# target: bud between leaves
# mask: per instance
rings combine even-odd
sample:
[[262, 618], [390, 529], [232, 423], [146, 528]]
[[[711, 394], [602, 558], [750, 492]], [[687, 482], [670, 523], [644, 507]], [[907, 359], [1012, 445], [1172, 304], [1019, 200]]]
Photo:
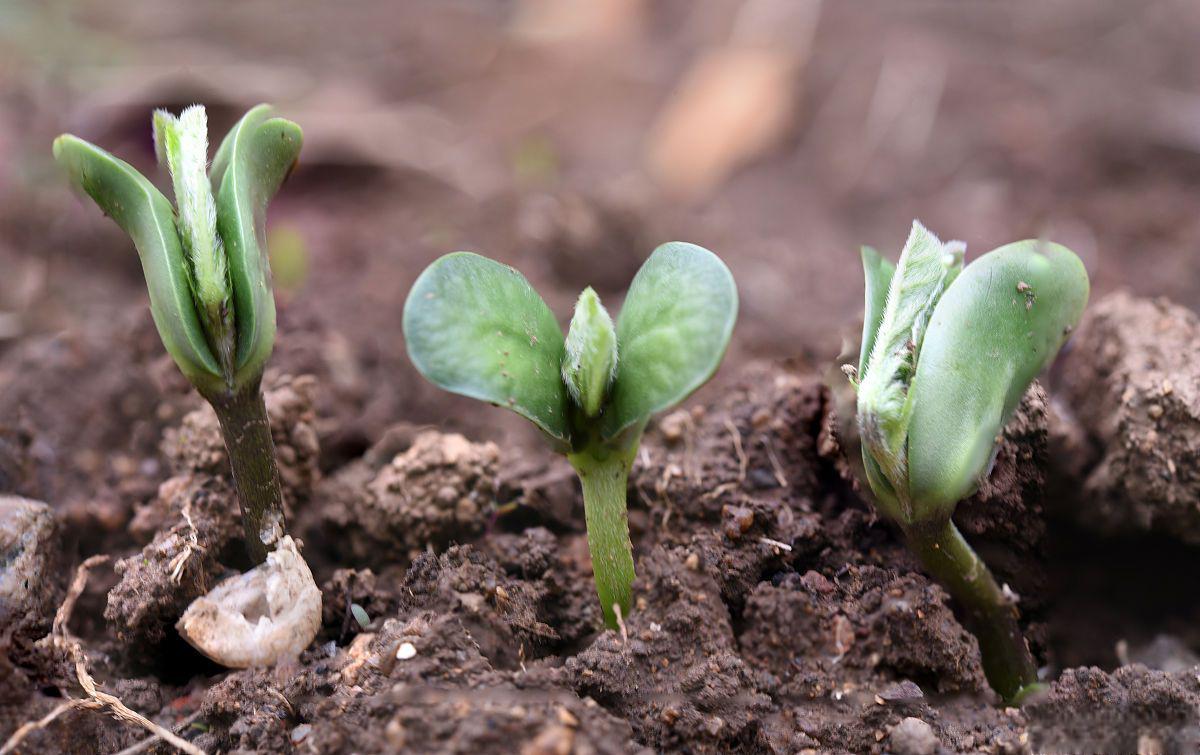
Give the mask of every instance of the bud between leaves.
[[154, 143], [159, 161], [166, 164], [172, 177], [180, 241], [189, 264], [185, 266], [191, 291], [206, 337], [226, 375], [233, 373], [236, 344], [232, 292], [225, 249], [217, 230], [217, 210], [212, 187], [207, 173], [208, 159], [207, 117], [204, 106], [194, 105], [183, 110], [178, 118], [165, 110], [155, 110], [153, 117]]
[[858, 414], [864, 447], [868, 451], [893, 490], [897, 491], [901, 506], [906, 507], [908, 426], [914, 409], [908, 389], [916, 373], [922, 342], [934, 309], [942, 295], [962, 271], [965, 246], [961, 241], [942, 242], [919, 222], [915, 221], [891, 280], [887, 301], [871, 352], [859, 377]]
[[565, 356], [562, 366], [562, 377], [573, 400], [589, 418], [594, 418], [600, 413], [617, 372], [618, 354], [616, 331], [611, 317], [592, 288], [588, 286], [578, 298], [565, 343]]

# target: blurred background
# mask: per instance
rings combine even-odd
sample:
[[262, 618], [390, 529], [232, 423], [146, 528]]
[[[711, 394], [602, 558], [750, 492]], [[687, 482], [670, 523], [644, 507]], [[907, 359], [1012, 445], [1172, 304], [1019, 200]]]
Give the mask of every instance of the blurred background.
[[[42, 473], [42, 496], [116, 497], [131, 465], [153, 464], [160, 430], [194, 401], [156, 340], [136, 254], [118, 228], [70, 192], [50, 158], [51, 139], [65, 130], [100, 144], [167, 185], [154, 164], [149, 111], [206, 103], [215, 140], [250, 106], [267, 100], [306, 130], [301, 164], [271, 209], [269, 239], [281, 311], [274, 368], [321, 378], [322, 442], [328, 468], [358, 454], [396, 420], [437, 424], [522, 443], [536, 440], [522, 422], [425, 386], [408, 364], [398, 323], [407, 289], [426, 264], [449, 250], [471, 249], [519, 267], [565, 322], [579, 289], [592, 284], [615, 312], [629, 279], [656, 244], [677, 238], [710, 247], [728, 261], [740, 285], [743, 312], [719, 384], [753, 358], [792, 358], [819, 367], [856, 342], [862, 295], [858, 245], [871, 244], [895, 258], [915, 217], [944, 237], [966, 240], [970, 257], [1017, 238], [1042, 236], [1067, 244], [1084, 258], [1099, 293], [1123, 286], [1195, 307], [1200, 291], [1193, 259], [1200, 242], [1196, 184], [1200, 176], [1200, 6], [1186, 1], [1046, 0], [1037, 3], [774, 0], [429, 0], [316, 3], [263, 0], [193, 3], [116, 0], [0, 0], [0, 463], [25, 453]], [[109, 479], [112, 491], [80, 490], [81, 482]]]

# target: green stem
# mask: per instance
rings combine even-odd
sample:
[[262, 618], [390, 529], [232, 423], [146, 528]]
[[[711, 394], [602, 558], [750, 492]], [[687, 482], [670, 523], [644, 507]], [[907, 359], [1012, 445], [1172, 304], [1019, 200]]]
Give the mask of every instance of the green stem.
[[284, 533], [285, 524], [281, 484], [268, 416], [258, 380], [238, 392], [206, 397], [215, 410], [228, 454], [241, 510], [247, 550], [253, 564], [265, 562], [267, 552]]
[[581, 480], [584, 501], [586, 525], [595, 583], [606, 625], [615, 630], [618, 626], [615, 605], [619, 607], [622, 616], [628, 616], [631, 604], [632, 584], [635, 574], [627, 517], [627, 480], [639, 443], [633, 442], [626, 447], [615, 449], [594, 445], [567, 456]]
[[1020, 630], [1016, 607], [952, 522], [948, 520], [931, 528], [909, 527], [906, 533], [911, 547], [931, 574], [940, 581], [966, 612], [968, 627], [978, 639], [984, 672], [990, 685], [1008, 703], [1016, 702], [1038, 685], [1036, 665]]

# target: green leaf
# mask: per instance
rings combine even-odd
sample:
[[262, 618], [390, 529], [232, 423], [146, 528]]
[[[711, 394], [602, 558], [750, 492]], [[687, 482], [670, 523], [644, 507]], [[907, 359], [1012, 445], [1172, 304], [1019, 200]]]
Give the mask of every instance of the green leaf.
[[896, 267], [871, 247], [863, 246], [861, 252], [865, 281], [865, 296], [863, 328], [858, 366], [859, 380], [863, 376], [886, 306], [888, 291]]
[[221, 185], [217, 194], [217, 225], [228, 259], [238, 333], [235, 390], [258, 379], [273, 348], [275, 332], [275, 305], [271, 283], [265, 231], [265, 208], [297, 160], [302, 144], [302, 131], [296, 124], [284, 119], [270, 117], [271, 107], [260, 104], [248, 112], [232, 129], [218, 150], [210, 177]]
[[732, 333], [738, 309], [738, 296], [733, 277], [723, 262], [714, 253], [695, 245], [672, 241], [657, 248], [635, 276], [617, 320], [617, 335], [620, 363], [602, 423], [602, 438], [611, 439], [654, 414], [680, 402], [709, 379], [721, 363]]
[[201, 390], [219, 388], [223, 383], [219, 366], [207, 343], [192, 300], [184, 254], [176, 228], [173, 209], [169, 201], [143, 176], [131, 166], [102, 149], [71, 135], [63, 135], [54, 140], [53, 151], [55, 158], [67, 171], [73, 183], [89, 195], [106, 215], [110, 216], [132, 239], [139, 254], [149, 293], [151, 313], [165, 348], [188, 379]]
[[867, 364], [859, 377], [858, 398], [858, 420], [864, 448], [873, 456], [881, 471], [897, 490], [903, 490], [907, 480], [905, 444], [913, 405], [908, 400], [909, 386], [917, 368], [917, 358], [928, 322], [939, 299], [962, 269], [963, 245], [959, 242], [944, 243], [915, 220], [890, 283], [886, 303]]
[[581, 294], [577, 302], [566, 340], [566, 353], [562, 368], [562, 377], [573, 399], [588, 418], [599, 414], [617, 370], [618, 356], [616, 332], [611, 318], [592, 288], [588, 287]]
[[938, 302], [924, 340], [910, 397], [914, 406], [908, 437], [909, 487], [916, 520], [949, 515], [958, 501], [972, 493], [992, 456], [995, 438], [1012, 414], [1030, 383], [1052, 360], [1080, 318], [1090, 293], [1087, 272], [1077, 256], [1061, 245], [1031, 240], [1006, 245], [985, 255], [968, 266]]
[[568, 395], [560, 374], [565, 354], [564, 337], [555, 317], [526, 279], [517, 270], [473, 253], [459, 252], [446, 255], [432, 263], [416, 281], [405, 304], [402, 323], [410, 359], [425, 377], [443, 389], [508, 408], [529, 419], [552, 438], [567, 444], [571, 438], [567, 419]]

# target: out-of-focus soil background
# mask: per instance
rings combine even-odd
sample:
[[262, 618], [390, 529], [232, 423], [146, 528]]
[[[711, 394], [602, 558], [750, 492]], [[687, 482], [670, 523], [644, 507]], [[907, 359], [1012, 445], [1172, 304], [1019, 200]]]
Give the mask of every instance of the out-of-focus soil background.
[[[50, 157], [50, 140], [66, 130], [105, 146], [155, 177], [148, 109], [206, 102], [217, 135], [254, 102], [271, 101], [306, 129], [302, 164], [270, 215], [281, 314], [280, 352], [288, 350], [289, 332], [318, 322], [326, 338], [319, 351], [345, 387], [358, 381], [365, 425], [340, 430], [364, 438], [397, 417], [527, 436], [521, 424], [421, 386], [404, 357], [399, 321], [405, 293], [425, 264], [444, 252], [468, 248], [518, 266], [565, 320], [578, 289], [593, 284], [612, 306], [641, 261], [660, 241], [683, 238], [707, 246], [727, 260], [738, 279], [744, 305], [729, 364], [754, 356], [835, 357], [861, 308], [860, 243], [896, 255], [914, 216], [977, 253], [1015, 239], [1042, 235], [1068, 245], [1084, 258], [1098, 293], [1121, 286], [1195, 305], [1200, 287], [1192, 262], [1200, 236], [1193, 186], [1200, 173], [1200, 12], [1189, 2], [1058, 1], [1030, 4], [919, 2], [553, 2], [276, 3], [25, 2], [0, 2], [0, 353], [53, 333], [81, 341], [144, 329], [129, 304], [145, 298], [137, 259], [122, 232], [68, 192]], [[104, 360], [120, 363], [126, 344], [101, 343]], [[71, 429], [81, 444], [89, 439], [87, 425]], [[129, 442], [118, 436], [105, 439], [111, 450]]]

